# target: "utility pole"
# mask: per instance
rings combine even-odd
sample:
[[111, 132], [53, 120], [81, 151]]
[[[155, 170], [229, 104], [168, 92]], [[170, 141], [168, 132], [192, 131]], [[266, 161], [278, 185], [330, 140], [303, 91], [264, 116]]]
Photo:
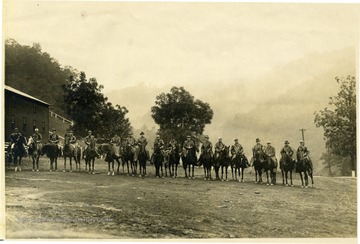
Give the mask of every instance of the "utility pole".
[[305, 143], [304, 131], [306, 131], [306, 129], [305, 129], [301, 128], [303, 129], [298, 130], [302, 132], [302, 139]]

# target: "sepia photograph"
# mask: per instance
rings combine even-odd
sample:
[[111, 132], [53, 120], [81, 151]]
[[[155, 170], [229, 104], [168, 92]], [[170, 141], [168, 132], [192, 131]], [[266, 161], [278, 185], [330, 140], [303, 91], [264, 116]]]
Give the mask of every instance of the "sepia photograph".
[[132, 241], [270, 243], [358, 243], [357, 137], [360, 7], [357, 3], [232, 2], [134, 1], [68, 1], [2, 0], [2, 108], [1, 144], [0, 239], [12, 241], [48, 240], [53, 241]]

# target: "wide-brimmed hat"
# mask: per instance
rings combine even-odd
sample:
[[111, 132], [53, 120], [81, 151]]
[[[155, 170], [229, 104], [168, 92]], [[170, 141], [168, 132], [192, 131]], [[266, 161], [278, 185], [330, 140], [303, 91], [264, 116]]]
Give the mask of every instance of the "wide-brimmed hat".
[[144, 135], [146, 133], [142, 132], [141, 131], [140, 135]]
[[287, 141], [286, 139], [285, 144], [290, 144], [288, 140]]
[[267, 141], [267, 144], [271, 144], [271, 141]]
[[88, 133], [92, 133], [92, 131], [90, 130], [88, 130]]
[[38, 131], [38, 128], [35, 128], [35, 131]]
[[238, 139], [234, 139], [234, 141], [238, 141]]
[[258, 138], [256, 138], [256, 142], [260, 142], [260, 139]]
[[191, 135], [187, 135], [187, 138], [191, 138]]
[[71, 131], [70, 129], [68, 133], [73, 133], [72, 129]]
[[209, 136], [207, 135], [205, 135], [204, 138], [209, 139]]
[[304, 143], [304, 141], [302, 140], [298, 141], [301, 143]]
[[52, 131], [56, 131], [56, 129], [54, 128], [52, 128]]

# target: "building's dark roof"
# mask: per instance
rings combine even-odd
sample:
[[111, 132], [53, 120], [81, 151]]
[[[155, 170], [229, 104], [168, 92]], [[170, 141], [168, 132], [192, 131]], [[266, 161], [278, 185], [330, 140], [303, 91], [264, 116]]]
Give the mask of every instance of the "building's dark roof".
[[39, 99], [29, 95], [16, 89], [6, 85], [4, 85], [5, 90], [7, 90], [14, 93], [19, 95], [30, 99], [44, 104], [49, 106], [50, 104]]

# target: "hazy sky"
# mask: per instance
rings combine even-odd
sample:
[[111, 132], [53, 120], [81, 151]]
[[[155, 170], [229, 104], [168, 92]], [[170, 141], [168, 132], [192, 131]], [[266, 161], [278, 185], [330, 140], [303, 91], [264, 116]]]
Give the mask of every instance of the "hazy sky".
[[240, 80], [248, 82], [274, 68], [300, 58], [309, 52], [326, 52], [350, 46], [358, 46], [359, 14], [358, 6], [347, 4], [263, 4], [241, 3], [167, 3], [91, 2], [64, 2], [3, 0], [3, 38], [13, 38], [21, 44], [31, 45], [35, 42], [40, 43], [43, 50], [49, 53], [63, 65], [70, 65], [81, 71], [85, 71], [88, 77], [96, 77], [105, 87], [105, 92], [138, 83], [143, 83], [159, 86], [165, 83], [180, 85], [195, 83], [204, 83], [204, 88], [213, 82], [236, 82]]

